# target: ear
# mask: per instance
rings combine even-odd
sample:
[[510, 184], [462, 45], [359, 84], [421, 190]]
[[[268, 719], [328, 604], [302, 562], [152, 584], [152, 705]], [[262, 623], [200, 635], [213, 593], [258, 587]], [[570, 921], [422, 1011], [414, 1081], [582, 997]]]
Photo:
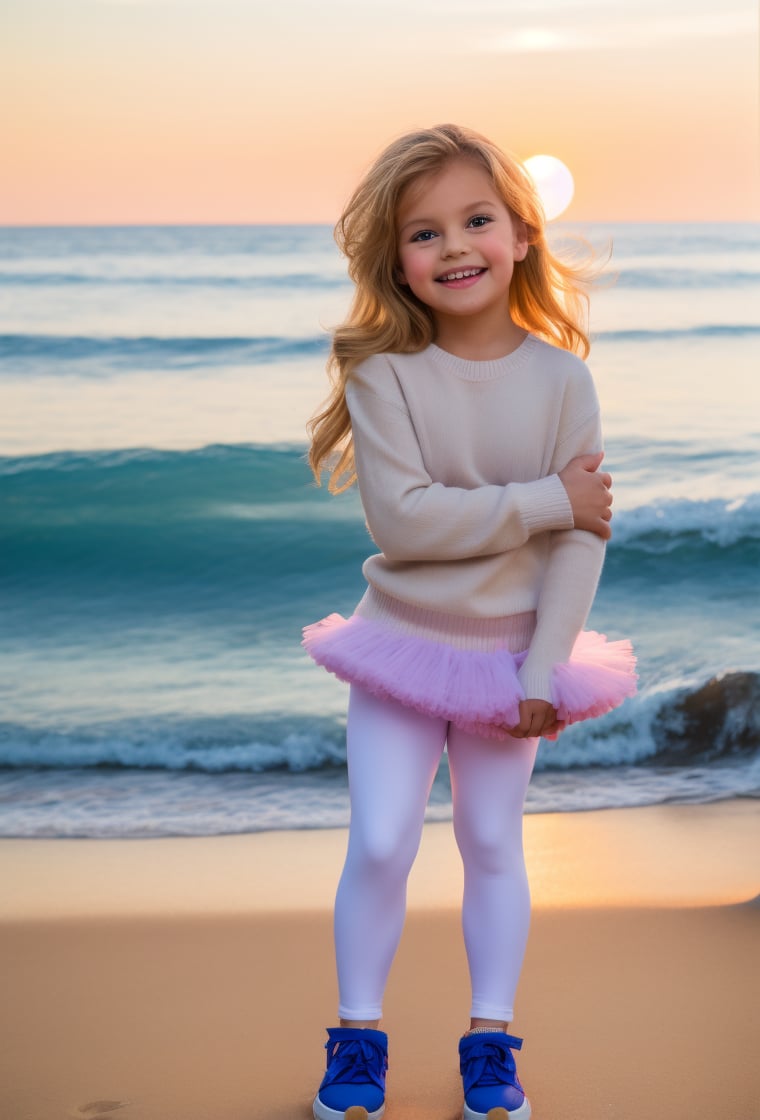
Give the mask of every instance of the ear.
[[527, 255], [529, 244], [529, 239], [527, 225], [523, 220], [512, 216], [513, 232], [513, 252], [515, 261], [523, 261]]
[[395, 278], [398, 283], [402, 285], [407, 286], [407, 282], [405, 274], [402, 269], [397, 267], [395, 270]]

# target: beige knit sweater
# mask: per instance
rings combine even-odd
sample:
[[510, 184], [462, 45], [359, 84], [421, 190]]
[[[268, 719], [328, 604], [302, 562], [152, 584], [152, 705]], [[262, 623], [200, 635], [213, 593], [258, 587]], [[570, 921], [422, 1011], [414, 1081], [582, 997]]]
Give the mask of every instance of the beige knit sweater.
[[571, 507], [558, 473], [576, 455], [602, 450], [598, 402], [588, 367], [576, 356], [529, 335], [513, 353], [494, 361], [469, 361], [432, 346], [416, 354], [381, 354], [364, 361], [350, 377], [346, 394], [352, 424], [359, 488], [369, 530], [380, 552], [366, 560], [363, 569], [369, 590], [355, 612], [414, 634], [465, 648], [489, 649], [499, 644], [530, 651], [519, 675], [527, 697], [551, 700], [550, 679], [553, 664], [567, 660], [591, 606], [603, 562], [604, 542], [594, 534], [574, 529]]

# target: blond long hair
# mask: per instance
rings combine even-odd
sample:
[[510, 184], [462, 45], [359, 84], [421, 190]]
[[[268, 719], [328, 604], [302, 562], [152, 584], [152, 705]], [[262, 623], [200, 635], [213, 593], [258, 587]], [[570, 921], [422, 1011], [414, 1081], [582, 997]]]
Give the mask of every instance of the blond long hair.
[[335, 240], [347, 259], [349, 276], [356, 286], [347, 319], [334, 330], [327, 369], [332, 385], [330, 396], [306, 427], [312, 440], [308, 460], [318, 485], [324, 468], [330, 468], [329, 490], [339, 493], [356, 481], [351, 425], [345, 394], [347, 380], [359, 363], [376, 353], [413, 353], [425, 348], [434, 340], [435, 324], [431, 310], [397, 279], [397, 210], [402, 193], [416, 180], [439, 171], [453, 159], [467, 157], [483, 167], [507, 208], [527, 226], [529, 246], [525, 260], [516, 262], [509, 292], [509, 313], [515, 324], [552, 343], [587, 356], [590, 347], [586, 327], [590, 266], [559, 259], [548, 247], [542, 205], [533, 183], [521, 164], [480, 134], [466, 128], [448, 124], [403, 135], [382, 152], [353, 193], [335, 228]]

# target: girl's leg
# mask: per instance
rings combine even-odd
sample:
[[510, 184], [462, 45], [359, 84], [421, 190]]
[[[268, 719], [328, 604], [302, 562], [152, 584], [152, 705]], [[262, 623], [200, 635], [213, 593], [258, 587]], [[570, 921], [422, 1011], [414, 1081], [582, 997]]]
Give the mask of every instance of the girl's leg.
[[530, 916], [530, 895], [523, 854], [522, 835], [523, 806], [538, 747], [539, 739], [495, 741], [468, 734], [451, 725], [448, 741], [454, 815], [454, 829], [464, 866], [463, 928], [472, 985], [472, 1019], [508, 1023], [512, 1020], [515, 993], [526, 946]]
[[351, 687], [348, 715], [347, 750], [351, 812], [351, 823], [346, 861], [337, 892], [335, 908], [335, 938], [341, 1018], [352, 1022], [370, 1022], [379, 1019], [387, 976], [400, 938], [405, 915], [407, 878], [419, 846], [426, 805], [445, 742], [447, 721], [427, 717], [393, 701], [381, 700], [355, 685]]

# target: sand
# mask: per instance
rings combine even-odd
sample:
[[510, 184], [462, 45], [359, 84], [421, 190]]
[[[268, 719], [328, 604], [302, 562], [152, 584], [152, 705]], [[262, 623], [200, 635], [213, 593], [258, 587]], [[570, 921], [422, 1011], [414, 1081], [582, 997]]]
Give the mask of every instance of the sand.
[[[0, 1048], [0, 1117], [4, 1120], [58, 1120], [64, 1116], [129, 1120], [306, 1120], [324, 1062], [324, 1026], [333, 1025], [336, 994], [331, 945], [331, 901], [345, 846], [344, 831], [139, 841], [0, 840], [0, 944], [3, 1038]], [[535, 911], [513, 1029], [527, 1040], [518, 1065], [538, 1120], [625, 1120], [647, 1116], [756, 1120], [760, 1115], [758, 1040], [760, 906], [756, 904], [760, 821], [756, 801], [735, 801], [706, 806], [677, 806], [526, 817], [526, 844]], [[457, 1120], [462, 1114], [455, 1045], [467, 1021], [468, 987], [458, 910], [461, 875], [449, 825], [428, 825], [410, 884], [410, 911], [388, 990], [384, 1025], [391, 1037], [387, 1120]]]

